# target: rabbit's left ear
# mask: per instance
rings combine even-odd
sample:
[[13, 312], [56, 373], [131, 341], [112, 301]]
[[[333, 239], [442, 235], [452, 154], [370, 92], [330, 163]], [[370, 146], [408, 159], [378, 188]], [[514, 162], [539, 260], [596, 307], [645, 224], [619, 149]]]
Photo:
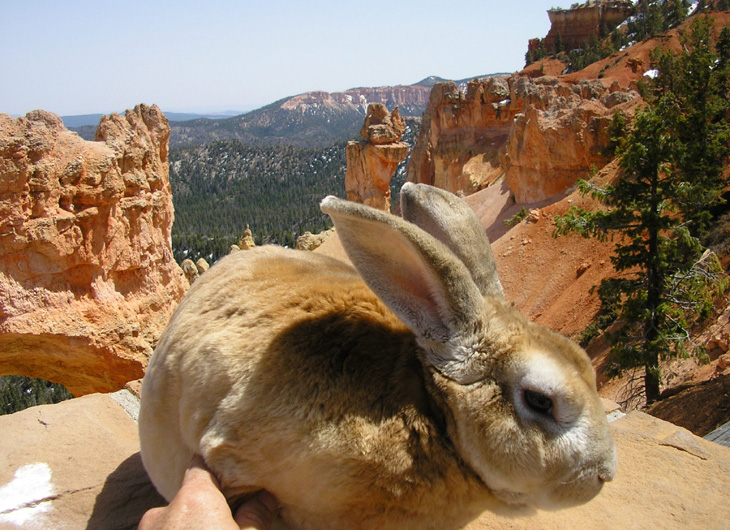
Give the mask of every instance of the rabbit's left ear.
[[466, 266], [483, 295], [487, 297], [503, 298], [504, 294], [498, 275], [494, 256], [484, 228], [475, 213], [463, 200], [444, 190], [423, 184], [405, 183], [401, 189], [400, 198], [401, 210], [404, 219], [417, 225], [450, 248]]
[[477, 345], [475, 341], [483, 315], [484, 299], [465, 266], [458, 257], [439, 241], [415, 225], [390, 214], [369, 207], [330, 196], [321, 201], [321, 209], [333, 219], [340, 240], [351, 261], [369, 287], [416, 335], [427, 356], [427, 360], [444, 374], [460, 382], [466, 382], [470, 376], [469, 359]]

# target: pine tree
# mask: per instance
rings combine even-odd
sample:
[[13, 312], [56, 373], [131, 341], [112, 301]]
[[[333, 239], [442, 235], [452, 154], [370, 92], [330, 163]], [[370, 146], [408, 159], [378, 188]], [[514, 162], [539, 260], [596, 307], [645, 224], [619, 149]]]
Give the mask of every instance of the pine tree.
[[675, 27], [682, 23], [687, 17], [690, 6], [688, 0], [665, 0], [662, 6], [662, 10], [664, 14], [666, 28]]
[[9, 414], [37, 405], [56, 403], [73, 397], [63, 385], [58, 384], [43, 380], [21, 376], [1, 376], [0, 381], [0, 415]]
[[722, 56], [727, 56], [727, 27], [720, 37], [717, 44], [713, 49], [711, 33], [712, 25], [710, 16], [696, 17], [688, 31], [679, 36], [683, 52], [678, 55], [670, 51], [658, 51], [653, 55], [655, 66], [660, 72], [649, 98], [656, 102], [664, 101], [665, 117], [669, 127], [678, 140], [677, 151], [675, 155], [676, 169], [683, 175], [683, 179], [690, 182], [702, 181], [702, 186], [683, 187], [676, 198], [692, 227], [693, 232], [701, 236], [705, 231], [710, 218], [709, 208], [720, 194], [723, 185], [722, 175], [730, 138], [727, 117], [730, 107], [727, 88], [729, 73]]
[[705, 252], [698, 237], [704, 233], [709, 217], [708, 206], [720, 199], [722, 162], [727, 158], [727, 94], [719, 91], [726, 81], [720, 61], [709, 45], [709, 20], [697, 20], [683, 39], [682, 55], [660, 52], [655, 55], [660, 74], [649, 96], [649, 105], [637, 113], [632, 127], [618, 149], [622, 177], [615, 184], [602, 187], [581, 180], [579, 190], [596, 198], [606, 209], [593, 212], [573, 208], [565, 215], [556, 219], [556, 235], [575, 232], [585, 236], [606, 239], [610, 233], [619, 235], [612, 262], [619, 276], [602, 284], [603, 295], [613, 303], [618, 315], [612, 335], [611, 365], [616, 373], [633, 368], [643, 368], [643, 392], [648, 404], [658, 400], [660, 395], [660, 363], [667, 357], [689, 352], [702, 353], [689, 344], [689, 329], [693, 321], [709, 314], [714, 294], [725, 288], [727, 281], [721, 280], [719, 263], [715, 257]]
[[532, 51], [528, 49], [525, 56], [525, 66], [528, 66], [532, 64], [535, 60]]

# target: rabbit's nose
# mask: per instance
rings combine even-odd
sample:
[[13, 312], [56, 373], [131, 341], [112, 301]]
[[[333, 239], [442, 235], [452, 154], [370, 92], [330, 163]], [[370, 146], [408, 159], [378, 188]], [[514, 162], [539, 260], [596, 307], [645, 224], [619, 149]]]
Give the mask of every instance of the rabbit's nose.
[[608, 482], [613, 480], [616, 474], [618, 466], [618, 460], [617, 451], [614, 443], [611, 440], [611, 449], [598, 470], [598, 477], [603, 482]]

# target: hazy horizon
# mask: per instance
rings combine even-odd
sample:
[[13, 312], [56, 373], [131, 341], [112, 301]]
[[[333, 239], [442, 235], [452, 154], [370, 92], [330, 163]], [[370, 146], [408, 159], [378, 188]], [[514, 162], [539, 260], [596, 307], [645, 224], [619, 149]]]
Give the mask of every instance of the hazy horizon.
[[156, 104], [166, 112], [205, 113], [252, 110], [289, 96], [316, 90], [338, 92], [357, 87], [408, 85], [432, 75], [453, 79], [522, 69], [529, 38], [545, 36], [550, 26], [546, 11], [557, 4], [552, 0], [517, 0], [512, 3], [465, 0], [445, 5], [430, 0], [393, 2], [374, 0], [367, 5], [323, 0], [299, 4], [277, 0], [264, 3], [241, 0], [213, 0], [205, 4], [184, 0], [177, 1], [102, 3], [81, 0], [62, 2], [39, 0], [11, 4], [8, 0], [0, 25], [0, 113], [23, 115], [34, 109], [44, 109], [63, 116], [120, 112], [139, 103]]

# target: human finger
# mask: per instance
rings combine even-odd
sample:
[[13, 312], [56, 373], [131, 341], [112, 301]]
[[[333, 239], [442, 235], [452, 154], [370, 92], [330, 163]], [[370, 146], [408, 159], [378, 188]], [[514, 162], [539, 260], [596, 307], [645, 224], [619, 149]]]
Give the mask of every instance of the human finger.
[[138, 530], [152, 530], [156, 528], [160, 527], [161, 521], [161, 517], [163, 517], [166, 509], [163, 507], [158, 507], [150, 509], [144, 513], [138, 525]]

